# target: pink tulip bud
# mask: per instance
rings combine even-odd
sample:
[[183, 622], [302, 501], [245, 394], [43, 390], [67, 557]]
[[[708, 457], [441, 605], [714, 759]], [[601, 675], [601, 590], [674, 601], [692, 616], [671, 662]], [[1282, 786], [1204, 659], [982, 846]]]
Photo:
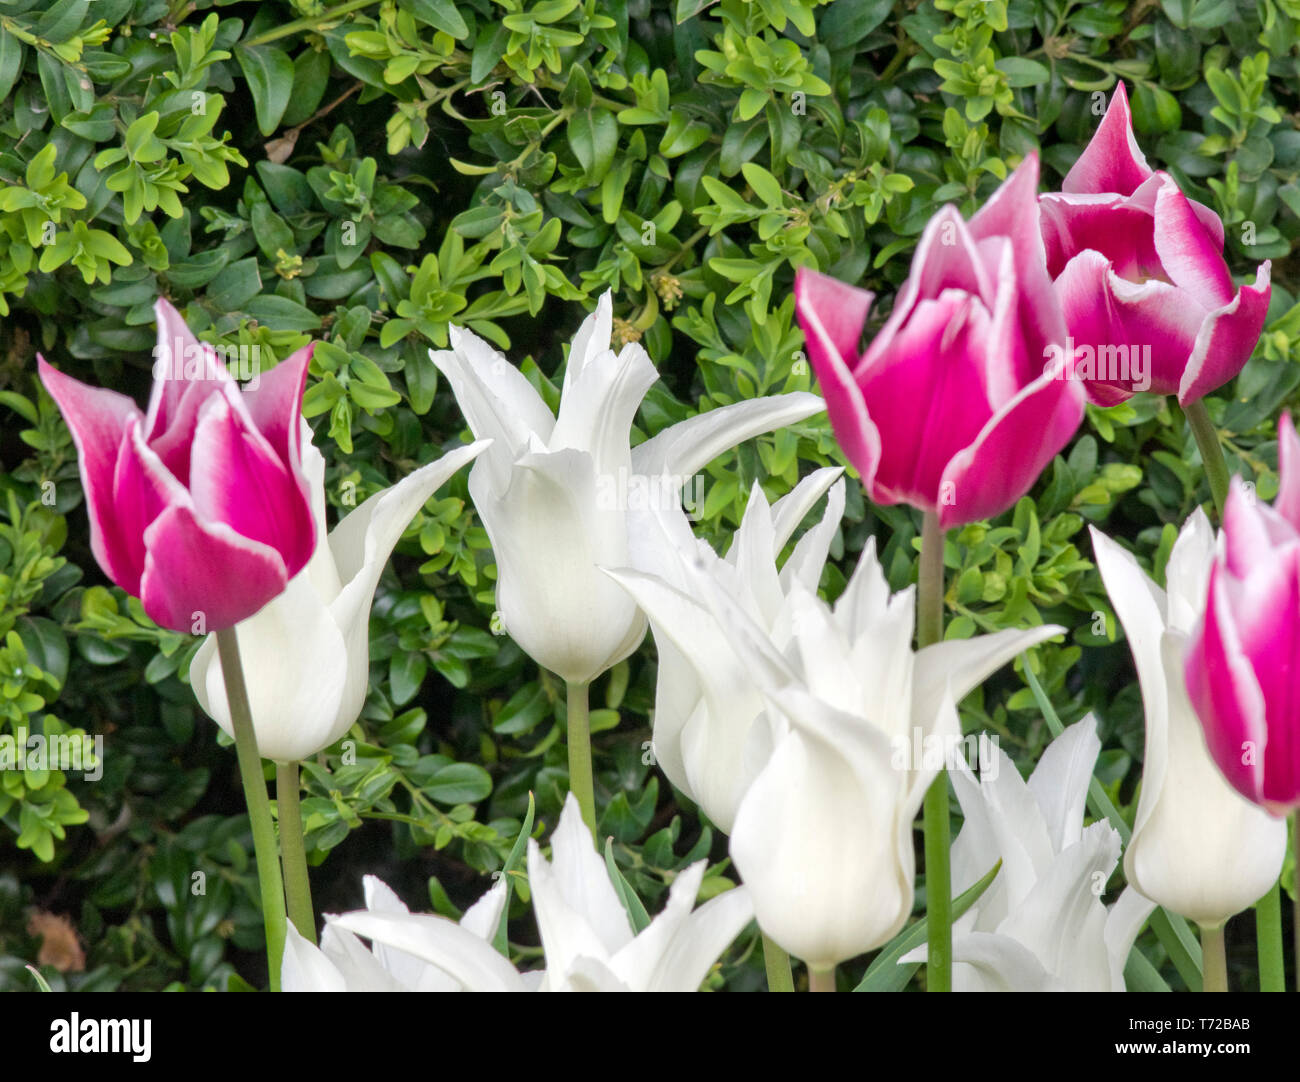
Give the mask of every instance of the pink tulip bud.
[[197, 341], [174, 308], [161, 297], [155, 304], [159, 336], [151, 398], [146, 415], [126, 395], [80, 383], [38, 358], [41, 380], [60, 407], [75, 441], [90, 520], [92, 551], [107, 577], [141, 600], [146, 613], [159, 625], [188, 633], [204, 633], [230, 627], [261, 609], [307, 564], [317, 542], [308, 486], [300, 464], [301, 402], [312, 345], [302, 348], [241, 392], [211, 346]]
[[1260, 502], [1239, 478], [1235, 478], [1226, 504], [1220, 549], [1211, 568], [1205, 611], [1186, 654], [1185, 677], [1188, 695], [1200, 720], [1211, 755], [1230, 784], [1250, 800], [1280, 817], [1300, 805], [1300, 442], [1288, 414], [1279, 421], [1280, 490], [1272, 508]]
[[1096, 403], [1111, 406], [1142, 390], [1175, 395], [1184, 406], [1235, 378], [1249, 359], [1262, 330], [1270, 299], [1270, 261], [1260, 264], [1254, 284], [1234, 288], [1224, 257], [1224, 226], [1216, 212], [1187, 198], [1168, 174], [1150, 169], [1135, 140], [1125, 88], [1120, 82], [1097, 131], [1062, 183], [1062, 192], [1041, 195], [1042, 228], [1049, 269], [1062, 304], [1071, 340], [1068, 363]]
[[858, 345], [873, 294], [802, 268], [795, 278], [796, 311], [837, 438], [876, 504], [906, 503], [937, 514], [944, 528], [994, 516], [1015, 504], [1074, 433], [1083, 415], [1084, 392], [1077, 382], [1062, 378], [1049, 362], [1065, 340], [1064, 322], [1045, 265], [1036, 198], [1038, 160], [1031, 154], [967, 224], [950, 205], [941, 209], [926, 227], [890, 317], [864, 353]]

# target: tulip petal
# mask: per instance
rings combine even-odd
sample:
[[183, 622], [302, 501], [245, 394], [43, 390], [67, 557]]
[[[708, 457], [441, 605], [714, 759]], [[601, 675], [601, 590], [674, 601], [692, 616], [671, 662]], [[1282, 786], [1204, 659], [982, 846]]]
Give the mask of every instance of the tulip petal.
[[[604, 861], [595, 851], [592, 836], [582, 819], [577, 800], [571, 793], [566, 797], [559, 821], [551, 839], [553, 859], [548, 863], [541, 858], [540, 849], [532, 842], [529, 852], [529, 876], [532, 883], [535, 865], [544, 866], [550, 883], [558, 892], [558, 898], [564, 902], [590, 926], [605, 954], [612, 955], [627, 945], [633, 937], [629, 919], [609, 878]], [[547, 893], [535, 885], [534, 896]], [[548, 967], [551, 963], [551, 953], [547, 949]]]
[[523, 982], [514, 967], [486, 941], [450, 920], [431, 914], [399, 914], [358, 911], [333, 918], [332, 923], [339, 928], [412, 955], [446, 972], [467, 991], [512, 992], [523, 990]]
[[1257, 802], [1262, 798], [1265, 748], [1268, 740], [1263, 693], [1236, 631], [1229, 594], [1228, 571], [1217, 560], [1210, 570], [1208, 598], [1203, 624], [1188, 650], [1185, 663], [1185, 681], [1188, 698], [1202, 722], [1207, 745], [1215, 762], [1233, 787], [1248, 799]]
[[1287, 520], [1296, 530], [1300, 532], [1300, 441], [1289, 412], [1284, 412], [1277, 422], [1279, 490], [1273, 504], [1273, 510]]
[[1104, 939], [1111, 962], [1111, 986], [1114, 991], [1126, 991], [1123, 972], [1136, 940], [1156, 907], [1156, 903], [1130, 885], [1124, 889], [1119, 898], [1108, 910], [1104, 934]]
[[[259, 754], [276, 762], [287, 763], [307, 759], [336, 741], [356, 719], [366, 689], [349, 689], [350, 663], [345, 639], [306, 573], [290, 579], [283, 592], [235, 627]], [[209, 635], [191, 661], [190, 682], [200, 706], [229, 735], [234, 735], [215, 635]]]
[[196, 515], [207, 522], [224, 524], [243, 537], [273, 549], [281, 556], [289, 578], [297, 574], [309, 561], [317, 541], [309, 497], [302, 479], [283, 463], [265, 437], [242, 417], [237, 392], [228, 388], [223, 393], [209, 397], [200, 412], [192, 440], [190, 491]]
[[470, 489], [490, 538], [498, 567], [497, 604], [507, 631], [530, 657], [568, 681], [587, 682], [636, 648], [645, 633], [646, 622], [627, 593], [598, 569], [630, 564], [627, 518], [618, 493], [596, 476], [591, 455], [574, 450], [527, 454], [515, 462], [510, 487], [499, 501], [482, 491], [471, 474]]
[[113, 581], [132, 593], [137, 593], [142, 566], [138, 540], [120, 519], [114, 496], [114, 475], [130, 421], [142, 419], [140, 411], [129, 397], [107, 389], [91, 387], [58, 371], [38, 355], [38, 368], [42, 383], [60, 408], [76, 445], [79, 468], [89, 516], [92, 551], [98, 564]]
[[1095, 764], [1101, 751], [1101, 742], [1097, 735], [1095, 718], [1090, 714], [1079, 722], [1068, 727], [1045, 749], [1026, 786], [1040, 808], [1053, 851], [1060, 853], [1080, 840], [1087, 795]]
[[[824, 487], [823, 481], [833, 480], [822, 519], [801, 537], [780, 572], [780, 581], [783, 591], [788, 592], [797, 581], [812, 593], [816, 592], [833, 542], [838, 533], [845, 508], [846, 495], [843, 480], [835, 480], [842, 471], [838, 468], [824, 468], [805, 480], [818, 482], [815, 490]], [[780, 532], [782, 527], [779, 516], [783, 509], [779, 503], [772, 508], [777, 522], [777, 545], [781, 544]]]
[[282, 558], [273, 548], [240, 535], [225, 524], [200, 521], [190, 507], [175, 505], [168, 507], [145, 531], [147, 555], [139, 595], [146, 613], [161, 626], [187, 633], [222, 630], [248, 618], [285, 589], [289, 578]]
[[1152, 173], [1134, 135], [1130, 110], [1124, 83], [1119, 81], [1108, 108], [1091, 140], [1064, 178], [1061, 187], [1065, 193], [1089, 193], [1114, 192], [1124, 195], [1131, 195]]
[[511, 462], [528, 447], [531, 438], [549, 441], [555, 425], [555, 418], [540, 396], [519, 370], [486, 342], [468, 330], [452, 326], [449, 331], [452, 350], [429, 351], [429, 357], [447, 379], [468, 425], [477, 439], [492, 439], [492, 448], [473, 473], [487, 482], [487, 490], [498, 497], [509, 486]]
[[1211, 311], [1225, 306], [1234, 299], [1234, 289], [1222, 252], [1221, 244], [1216, 247], [1212, 236], [1201, 223], [1187, 198], [1170, 177], [1157, 191], [1155, 202], [1153, 242], [1163, 268], [1172, 283], [1189, 294], [1204, 308]]
[[637, 344], [629, 344], [615, 358], [612, 354], [605, 362], [589, 364], [570, 380], [566, 372], [566, 386], [555, 425], [547, 446], [552, 452], [568, 448], [591, 454], [598, 475], [607, 475], [613, 479], [631, 472], [630, 429], [646, 391], [658, 380], [658, 373], [644, 348]]
[[321, 949], [310, 943], [290, 923], [287, 928], [281, 972], [281, 990], [286, 993], [309, 992], [344, 992], [349, 990], [343, 975]]
[[963, 640], [946, 640], [923, 648], [916, 653], [913, 681], [912, 711], [915, 720], [932, 715], [940, 703], [945, 687], [950, 686], [953, 698], [959, 702], [997, 670], [1023, 652], [1058, 635], [1064, 634], [1066, 629], [1057, 625], [1045, 625], [1037, 628], [1022, 630], [1004, 630]]
[[633, 474], [654, 478], [667, 474], [682, 484], [724, 452], [753, 437], [803, 420], [827, 408], [827, 404], [822, 398], [807, 392], [793, 392], [738, 402], [705, 412], [676, 423], [632, 449]]
[[586, 317], [573, 337], [567, 360], [562, 388], [561, 403], [568, 400], [573, 383], [589, 367], [599, 360], [608, 364], [605, 354], [612, 354], [611, 343], [613, 322], [612, 311], [612, 290], [606, 290], [598, 299], [596, 309]]
[[974, 442], [953, 456], [944, 472], [940, 488], [951, 496], [950, 502], [943, 502], [939, 508], [940, 525], [945, 529], [997, 515], [1013, 505], [1030, 488], [1046, 466], [1074, 435], [1084, 413], [1084, 394], [1076, 380], [1055, 380], [1049, 372], [1023, 388], [1017, 396], [989, 419]]
[[[1052, 977], [1029, 949], [1009, 936], [985, 932], [969, 932], [953, 936], [953, 990], [959, 992], [1045, 992], [1058, 990]], [[900, 958], [899, 964], [925, 962], [928, 957], [928, 947], [921, 946]]]
[[293, 476], [301, 477], [302, 399], [309, 365], [316, 343], [312, 343], [298, 350], [267, 372], [259, 374], [257, 386], [242, 390], [242, 401], [253, 424]]
[[1140, 811], [1125, 859], [1126, 878], [1145, 895], [1194, 922], [1213, 927], [1252, 905], [1274, 883], [1280, 873], [1286, 846], [1286, 825], [1240, 795], [1228, 783], [1208, 753], [1205, 740], [1183, 684], [1182, 673], [1187, 647], [1185, 635], [1170, 631], [1161, 642], [1161, 663], [1167, 676], [1168, 709], [1165, 772], [1155, 783], [1143, 780], [1143, 801], [1151, 806]]
[[1221, 386], [1240, 373], [1257, 345], [1266, 318], [1271, 296], [1271, 261], [1266, 261], [1259, 266], [1254, 284], [1241, 286], [1228, 304], [1207, 316], [1198, 333], [1178, 389], [1179, 403], [1185, 405], [1200, 398]]
[[806, 335], [808, 348], [813, 354], [814, 365], [819, 371], [833, 362], [850, 371], [855, 368], [860, 354], [859, 343], [874, 297], [873, 293], [805, 267], [796, 268], [794, 291], [797, 317]]

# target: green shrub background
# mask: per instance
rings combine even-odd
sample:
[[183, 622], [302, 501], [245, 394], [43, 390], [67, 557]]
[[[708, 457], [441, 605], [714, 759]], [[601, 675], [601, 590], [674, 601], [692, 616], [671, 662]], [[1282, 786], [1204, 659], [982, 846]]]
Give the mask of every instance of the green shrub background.
[[[8, 0], [0, 14], [0, 729], [104, 734], [103, 779], [49, 771], [0, 771], [0, 988], [29, 988], [39, 940], [26, 930], [32, 908], [68, 915], [86, 948], [85, 972], [42, 971], [55, 989], [235, 988], [266, 981], [250, 843], [233, 753], [195, 703], [186, 675], [198, 640], [157, 629], [94, 565], [72, 440], [35, 378], [36, 352], [79, 378], [145, 398], [150, 380], [153, 298], [167, 295], [208, 341], [260, 347], [264, 362], [318, 340], [304, 407], [326, 460], [331, 519], [467, 437], [457, 405], [426, 355], [457, 322], [495, 341], [554, 406], [566, 342], [602, 291], [613, 290], [617, 340], [641, 340], [662, 373], [638, 418], [636, 440], [700, 409], [811, 385], [790, 291], [795, 267], [809, 265], [877, 292], [871, 328], [883, 322], [925, 221], [946, 201], [969, 215], [1029, 151], [1042, 153], [1044, 189], [1054, 188], [1091, 134], [1117, 77], [1128, 83], [1139, 140], [1151, 161], [1224, 218], [1234, 274], [1273, 259], [1273, 299], [1265, 335], [1241, 377], [1208, 401], [1233, 469], [1275, 493], [1275, 414], [1300, 400], [1300, 312], [1293, 246], [1300, 231], [1300, 4], [1292, 0], [1025, 0], [887, 4], [871, 0], [432, 0], [230, 3], [147, 0]], [[372, 614], [372, 690], [350, 739], [305, 766], [305, 816], [318, 912], [358, 907], [362, 873], [383, 875], [413, 907], [456, 913], [488, 887], [514, 842], [533, 791], [539, 831], [553, 827], [566, 787], [563, 686], [493, 628], [494, 560], [460, 474], [414, 520], [383, 579]], [[1130, 818], [1142, 763], [1142, 707], [1129, 655], [1090, 558], [1087, 523], [1127, 539], [1160, 577], [1178, 525], [1208, 495], [1192, 436], [1174, 404], [1141, 395], [1113, 410], [1090, 409], [1077, 437], [1012, 513], [959, 531], [946, 550], [948, 636], [1056, 620], [1071, 632], [1034, 653], [1041, 682], [1066, 723], [1096, 711], [1105, 748], [1097, 774]], [[725, 841], [657, 772], [648, 753], [656, 655], [651, 639], [592, 688], [598, 806], [614, 859], [654, 913], [677, 868], [709, 854], [706, 895], [730, 884]], [[706, 470], [696, 529], [722, 547], [757, 480], [774, 499], [815, 466], [842, 461], [823, 416], [744, 445]], [[822, 588], [833, 599], [871, 534], [895, 589], [914, 579], [919, 518], [906, 508], [871, 508], [856, 483]], [[1017, 662], [961, 704], [966, 731], [990, 730], [1025, 770], [1051, 737]], [[761, 957], [748, 933], [724, 957], [711, 986], [761, 988]], [[518, 898], [511, 933], [519, 961], [537, 962], [536, 931]], [[1150, 932], [1139, 945], [1174, 988], [1183, 986]], [[1250, 917], [1241, 918], [1229, 943], [1253, 966]]]

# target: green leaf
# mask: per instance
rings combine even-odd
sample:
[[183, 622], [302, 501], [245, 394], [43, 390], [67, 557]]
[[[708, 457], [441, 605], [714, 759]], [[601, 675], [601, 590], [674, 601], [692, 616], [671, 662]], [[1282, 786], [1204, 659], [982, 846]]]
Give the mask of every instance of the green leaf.
[[569, 119], [567, 126], [569, 144], [589, 180], [593, 182], [599, 181], [607, 174], [618, 146], [618, 122], [609, 110], [597, 108], [575, 112]]
[[244, 46], [236, 46], [236, 57], [247, 80], [253, 99], [258, 126], [263, 136], [269, 136], [277, 129], [289, 104], [294, 84], [295, 72], [293, 62], [284, 51], [272, 45]]
[[437, 770], [424, 788], [426, 795], [439, 803], [448, 804], [475, 803], [484, 799], [490, 794], [492, 787], [491, 777], [483, 767], [472, 763], [453, 763]]
[[635, 934], [639, 935], [652, 922], [643, 904], [614, 861], [612, 847], [612, 838], [607, 838], [604, 849], [604, 854], [607, 871], [620, 901], [626, 912]]
[[534, 823], [535, 807], [534, 795], [530, 789], [528, 796], [528, 808], [518, 836], [501, 870], [501, 876], [506, 884], [505, 899], [499, 924], [493, 939], [493, 945], [501, 953], [509, 959], [508, 938], [508, 926], [510, 902], [513, 889], [512, 875], [522, 864]]
[[400, 7], [411, 12], [419, 19], [449, 34], [458, 41], [469, 36], [469, 28], [458, 11], [453, 0], [400, 0]]

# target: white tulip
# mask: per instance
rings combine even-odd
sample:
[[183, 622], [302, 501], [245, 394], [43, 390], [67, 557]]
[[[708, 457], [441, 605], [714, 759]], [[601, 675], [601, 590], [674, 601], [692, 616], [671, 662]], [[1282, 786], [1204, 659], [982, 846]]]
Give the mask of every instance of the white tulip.
[[[731, 647], [729, 634], [691, 589], [692, 560], [699, 558], [711, 574], [769, 635], [790, 622], [784, 614], [790, 584], [796, 580], [815, 591], [843, 511], [845, 499], [840, 467], [830, 467], [815, 471], [774, 505], [769, 505], [757, 482], [726, 557], [720, 559], [706, 543], [695, 538], [680, 506], [664, 507], [649, 526], [657, 543], [643, 547], [655, 571], [610, 571], [648, 615], [656, 643], [658, 670], [653, 727], [654, 758], [670, 781], [703, 809], [713, 823], [729, 834], [742, 796], [762, 763], [762, 752], [748, 740], [755, 720], [763, 713], [766, 704], [747, 667]], [[776, 563], [791, 534], [829, 487], [830, 493], [823, 519], [801, 538], [781, 572]]]
[[692, 910], [708, 863], [703, 859], [678, 872], [672, 883], [665, 909], [636, 935], [582, 818], [575, 798], [569, 794], [552, 841], [552, 861], [546, 861], [535, 841], [529, 840], [528, 871], [535, 912], [546, 959], [546, 974], [542, 988], [553, 991], [696, 991], [717, 959], [754, 916], [748, 890], [743, 887], [731, 889]]
[[[851, 581], [833, 609], [813, 592], [820, 568], [798, 565], [782, 584], [786, 595], [770, 631], [752, 616], [705, 557], [692, 563], [693, 595], [703, 597], [768, 706], [747, 736], [754, 761], [762, 764], [739, 803], [731, 835], [731, 855], [752, 896], [759, 925], [780, 947], [821, 971], [881, 945], [901, 928], [912, 908], [914, 869], [912, 823], [929, 784], [956, 750], [961, 735], [954, 702], [1019, 652], [1063, 631], [1055, 626], [938, 643], [913, 654], [914, 587], [892, 596], [875, 555], [874, 540], [867, 543]], [[821, 553], [820, 537], [808, 547]]]
[[[303, 424], [303, 469], [310, 483], [319, 544], [306, 568], [289, 582], [284, 592], [251, 617], [235, 626], [259, 754], [282, 764], [305, 759], [338, 740], [358, 718], [367, 692], [369, 672], [369, 615], [376, 586], [391, 553], [411, 519], [435, 491], [459, 469], [491, 446], [488, 440], [455, 449], [371, 497], [345, 517], [325, 539], [324, 459], [310, 442], [310, 430]], [[190, 681], [200, 706], [228, 735], [233, 733], [215, 634], [210, 634], [196, 653], [190, 666]]]
[[[327, 992], [509, 990], [523, 990], [522, 977], [491, 945], [504, 907], [506, 884], [500, 881], [464, 914], [459, 924], [435, 915], [413, 915], [388, 886], [372, 875], [363, 878], [367, 910], [341, 917], [328, 917], [319, 948], [308, 942], [289, 924], [282, 970], [282, 989], [287, 992], [308, 991]], [[383, 942], [382, 936], [399, 943], [418, 929], [425, 957], [420, 957]], [[373, 949], [367, 949], [354, 933], [375, 937]], [[442, 965], [426, 958], [431, 952]]]
[[676, 499], [681, 487], [712, 459], [747, 438], [803, 419], [825, 408], [821, 397], [801, 392], [735, 403], [680, 422], [634, 448], [629, 445], [631, 424], [643, 398], [659, 374], [640, 344], [628, 344], [617, 355], [611, 350], [612, 302], [607, 291], [573, 338], [556, 418], [523, 374], [487, 343], [466, 329], [450, 328], [451, 350], [430, 352], [431, 359], [448, 380], [473, 433], [495, 441], [470, 472], [469, 490], [491, 541], [498, 566], [497, 605], [503, 627], [533, 659], [571, 683], [585, 684], [636, 649], [645, 634], [646, 619], [630, 596], [598, 569], [636, 564], [631, 554], [639, 540], [638, 516], [648, 502]]
[[[996, 766], [978, 781], [961, 762], [951, 776], [966, 820], [951, 850], [954, 894], [968, 890], [1001, 859], [1003, 865], [990, 887], [953, 926], [953, 988], [957, 991], [1125, 991], [1123, 972], [1133, 942], [1156, 905], [1129, 886], [1109, 911], [1099, 899], [1120, 858], [1121, 836], [1104, 820], [1083, 828], [1086, 795], [1100, 745], [1092, 715], [1069, 727], [1047, 748], [1027, 784], [1000, 747]], [[928, 949], [923, 946], [903, 957], [902, 962], [925, 961]]]
[[[697, 991], [716, 960], [754, 916], [747, 889], [734, 888], [693, 909], [708, 861], [702, 860], [680, 871], [672, 883], [665, 909], [637, 935], [582, 820], [576, 799], [569, 794], [552, 839], [552, 858], [548, 863], [535, 840], [528, 842], [528, 880], [546, 962], [546, 970], [521, 974], [490, 945], [504, 903], [504, 883], [498, 884], [456, 923], [436, 915], [408, 913], [396, 898], [367, 882], [367, 910], [329, 918], [321, 950], [312, 947], [290, 930], [283, 971], [284, 990], [310, 990], [625, 991]], [[354, 936], [372, 939], [374, 952], [366, 950]]]
[[1183, 674], [1186, 642], [1205, 606], [1215, 542], [1214, 532], [1204, 513], [1198, 508], [1185, 524], [1171, 552], [1166, 571], [1168, 592], [1159, 588], [1139, 567], [1134, 557], [1094, 528], [1091, 532], [1097, 564], [1116, 613], [1124, 627], [1137, 670], [1143, 700], [1146, 726], [1143, 777], [1133, 833], [1125, 857], [1125, 874], [1130, 883], [1165, 908], [1209, 928], [1216, 927], [1263, 896], [1279, 877], [1287, 844], [1287, 824], [1244, 798], [1228, 784], [1210, 756], [1200, 724], [1187, 697]]

